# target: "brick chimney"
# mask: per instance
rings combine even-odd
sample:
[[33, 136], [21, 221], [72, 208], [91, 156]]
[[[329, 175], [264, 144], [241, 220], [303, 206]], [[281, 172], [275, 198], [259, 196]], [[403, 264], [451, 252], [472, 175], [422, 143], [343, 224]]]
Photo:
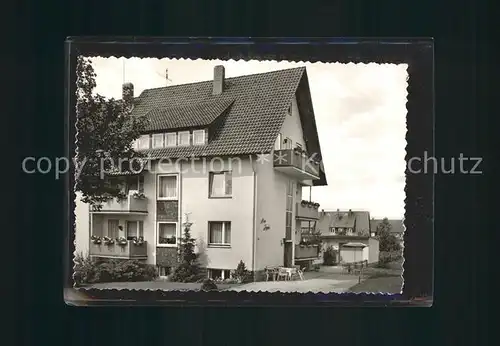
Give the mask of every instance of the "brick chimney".
[[218, 95], [222, 94], [224, 87], [225, 75], [225, 71], [224, 66], [220, 65], [214, 66], [213, 92], [213, 95]]
[[122, 99], [127, 102], [131, 102], [134, 97], [134, 86], [133, 84], [128, 82], [129, 83], [124, 83], [122, 86]]

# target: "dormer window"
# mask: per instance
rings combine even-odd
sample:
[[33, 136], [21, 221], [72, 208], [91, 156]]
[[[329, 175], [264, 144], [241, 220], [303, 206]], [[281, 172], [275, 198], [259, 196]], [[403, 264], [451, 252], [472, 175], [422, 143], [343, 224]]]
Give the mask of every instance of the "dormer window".
[[144, 135], [140, 137], [138, 141], [138, 149], [141, 150], [149, 149], [150, 147], [150, 136], [148, 135]]
[[164, 135], [163, 133], [161, 134], [153, 134], [152, 136], [152, 140], [153, 148], [162, 148], [164, 145]]
[[193, 131], [193, 145], [203, 145], [206, 143], [205, 140], [206, 135], [205, 130], [197, 130]]
[[166, 133], [165, 136], [165, 146], [168, 147], [175, 147], [177, 144], [177, 134], [175, 133]]
[[292, 114], [292, 105], [290, 104], [288, 109], [287, 114], [291, 116]]
[[178, 145], [181, 146], [189, 146], [190, 144], [190, 133], [189, 131], [185, 131], [183, 132], [179, 132], [178, 135]]

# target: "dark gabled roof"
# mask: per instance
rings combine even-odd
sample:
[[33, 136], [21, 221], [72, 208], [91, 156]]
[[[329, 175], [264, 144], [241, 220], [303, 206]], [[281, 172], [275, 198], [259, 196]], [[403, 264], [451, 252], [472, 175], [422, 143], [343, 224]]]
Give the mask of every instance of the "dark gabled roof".
[[215, 98], [207, 101], [198, 102], [186, 105], [166, 107], [160, 107], [152, 109], [146, 113], [148, 123], [146, 131], [150, 132], [163, 131], [171, 129], [175, 129], [208, 126], [212, 124], [232, 104], [234, 100], [230, 99], [219, 99]]
[[[401, 234], [404, 233], [404, 227], [403, 220], [395, 219], [392, 219], [388, 220], [391, 225], [391, 229], [390, 232], [393, 233], [397, 233]], [[372, 232], [376, 232], [378, 224], [384, 220], [382, 219], [372, 219], [370, 223], [371, 231]]]
[[[213, 80], [145, 90], [135, 99], [132, 115], [158, 117], [160, 112], [168, 113], [175, 109], [178, 115], [180, 109], [189, 109], [195, 105], [217, 105], [217, 109], [213, 114], [202, 120], [186, 120], [184, 124], [190, 123], [193, 127], [204, 126], [210, 120], [214, 123], [208, 144], [203, 146], [182, 146], [147, 150], [143, 153], [152, 159], [169, 158], [178, 158], [194, 156], [229, 156], [246, 155], [271, 152], [281, 128], [292, 100], [296, 95], [307, 150], [310, 154], [317, 153], [317, 158], [322, 158], [321, 153], [305, 66], [265, 73], [226, 78], [222, 94], [213, 95]], [[326, 176], [322, 167], [319, 180], [314, 181], [313, 185], [327, 185]], [[163, 127], [156, 119], [150, 129]], [[225, 104], [227, 107], [216, 116]], [[163, 111], [154, 111], [154, 109], [163, 109]]]
[[368, 211], [351, 211], [351, 213], [348, 211], [335, 211], [337, 212], [322, 211], [320, 214], [320, 218], [318, 221], [317, 227], [321, 232], [323, 234], [328, 235], [330, 227], [349, 228], [354, 228], [354, 233], [362, 232], [368, 236], [370, 228], [370, 216]]

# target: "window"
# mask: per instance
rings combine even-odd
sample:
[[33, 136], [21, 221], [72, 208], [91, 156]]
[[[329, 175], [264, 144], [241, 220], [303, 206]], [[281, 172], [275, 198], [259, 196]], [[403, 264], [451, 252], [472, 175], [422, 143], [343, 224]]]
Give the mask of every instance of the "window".
[[153, 134], [152, 137], [153, 148], [162, 148], [164, 145], [164, 134]]
[[193, 131], [193, 145], [204, 145], [205, 143], [205, 130], [197, 130]]
[[231, 277], [231, 272], [230, 270], [216, 269], [209, 269], [208, 271], [208, 275], [210, 279], [214, 280], [219, 279], [223, 279], [221, 280], [227, 279]]
[[127, 195], [129, 191], [137, 191], [140, 193], [144, 193], [144, 176], [142, 175], [138, 175], [136, 176], [132, 176], [128, 177], [127, 182], [127, 190], [126, 188]]
[[157, 200], [177, 200], [177, 175], [159, 175], [158, 178], [158, 195]]
[[131, 146], [132, 146], [133, 149], [136, 150], [139, 148], [139, 139], [137, 139], [133, 141]]
[[292, 149], [292, 143], [293, 143], [291, 139], [287, 137], [283, 141], [283, 145], [282, 149]]
[[276, 139], [274, 150], [281, 150], [282, 138], [282, 137], [281, 133], [279, 133]]
[[302, 149], [302, 145], [300, 143], [296, 143], [296, 148], [301, 149]]
[[127, 221], [126, 228], [127, 226], [127, 231], [126, 236], [127, 240], [132, 240], [135, 238], [144, 237], [143, 226], [143, 221]]
[[109, 219], [108, 221], [108, 225], [107, 236], [110, 238], [115, 239], [119, 237], [119, 220], [113, 219]]
[[143, 135], [145, 136], [141, 136], [138, 140], [138, 149], [140, 150], [149, 149], [150, 145], [150, 136], [148, 135]]
[[333, 234], [337, 233], [335, 231], [335, 227], [330, 227], [329, 231], [330, 229], [330, 233], [335, 233]]
[[168, 147], [176, 146], [177, 144], [177, 134], [175, 133], [166, 133], [165, 136], [165, 146]]
[[209, 222], [209, 245], [216, 245], [229, 246], [231, 241], [231, 222]]
[[174, 223], [160, 222], [162, 223], [158, 223], [158, 245], [167, 246], [172, 245], [176, 245], [177, 225], [178, 224]]
[[190, 145], [190, 132], [188, 131], [184, 131], [186, 132], [179, 132], [178, 135], [178, 145], [181, 146], [186, 146]]
[[209, 197], [230, 197], [232, 194], [232, 172], [226, 171], [228, 172], [209, 172]]
[[347, 232], [349, 233], [347, 234], [353, 234], [353, 229], [352, 228], [348, 228]]

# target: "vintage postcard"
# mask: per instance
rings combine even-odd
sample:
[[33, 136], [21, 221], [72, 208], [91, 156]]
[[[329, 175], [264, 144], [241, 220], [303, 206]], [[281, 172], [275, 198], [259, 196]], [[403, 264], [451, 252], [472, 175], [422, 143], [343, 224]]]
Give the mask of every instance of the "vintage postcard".
[[79, 56], [76, 62], [76, 148], [74, 183], [75, 200], [73, 283], [78, 290], [136, 290], [207, 292], [358, 293], [401, 294], [403, 289], [406, 182], [408, 67], [406, 63], [358, 63], [258, 60], [233, 60]]

